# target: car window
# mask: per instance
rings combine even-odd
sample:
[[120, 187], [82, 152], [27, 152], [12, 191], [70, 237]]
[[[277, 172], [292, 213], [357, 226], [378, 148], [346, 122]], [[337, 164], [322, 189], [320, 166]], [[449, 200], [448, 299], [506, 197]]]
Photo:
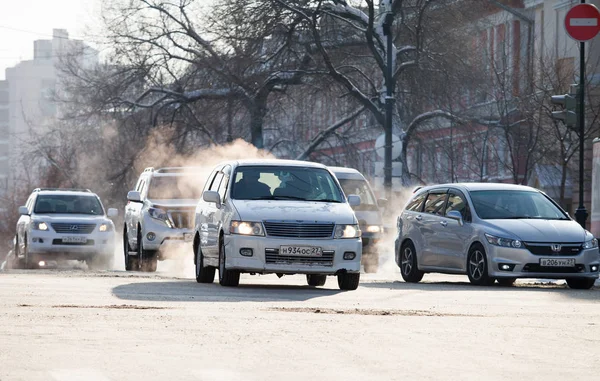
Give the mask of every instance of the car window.
[[465, 198], [458, 192], [450, 190], [448, 194], [448, 199], [445, 211], [445, 216], [451, 211], [458, 211], [462, 215], [463, 219], [467, 220], [468, 214], [468, 207]]
[[525, 190], [488, 190], [484, 191], [471, 191], [471, 197], [475, 211], [480, 218], [487, 219], [569, 219], [553, 202], [540, 192]]
[[291, 199], [296, 200], [334, 202], [345, 202], [345, 197], [330, 172], [322, 168], [317, 168], [290, 166], [241, 166], [236, 169], [233, 179], [231, 198], [246, 200], [258, 199], [287, 200]]
[[224, 202], [227, 188], [229, 180], [229, 176], [223, 175], [225, 176], [223, 176], [218, 189], [218, 192], [221, 198], [221, 201]]
[[218, 192], [221, 181], [222, 180], [224, 175], [223, 174], [222, 172], [218, 172], [215, 177], [209, 189], [209, 190]]
[[47, 194], [45, 195], [39, 195], [37, 198], [34, 209], [34, 213], [41, 214], [78, 214], [103, 215], [104, 211], [98, 198], [94, 196], [68, 195], [59, 195]]
[[204, 186], [203, 192], [204, 191], [209, 190], [212, 183], [218, 171], [217, 170], [213, 170], [213, 171], [208, 178]]
[[353, 194], [360, 196], [361, 200], [361, 204], [353, 209], [357, 210], [377, 210], [377, 204], [376, 199], [371, 190], [366, 180], [352, 179], [338, 179], [346, 196]]
[[410, 201], [406, 207], [406, 210], [420, 212], [422, 208], [421, 208], [427, 194], [426, 192], [425, 192], [418, 195]]
[[201, 197], [197, 181], [197, 177], [194, 175], [178, 175], [174, 176], [153, 176], [148, 186], [147, 199], [190, 199], [197, 200]]
[[443, 215], [444, 211], [443, 207], [444, 207], [447, 197], [447, 193], [429, 193], [426, 199], [425, 204], [424, 212], [439, 215]]

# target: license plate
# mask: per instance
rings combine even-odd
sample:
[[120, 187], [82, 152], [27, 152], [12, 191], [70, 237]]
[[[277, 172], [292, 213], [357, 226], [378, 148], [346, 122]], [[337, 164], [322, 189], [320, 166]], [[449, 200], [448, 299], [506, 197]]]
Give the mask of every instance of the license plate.
[[63, 237], [62, 240], [63, 243], [85, 243], [87, 242], [87, 238], [85, 237], [76, 236], [72, 237]]
[[540, 265], [546, 267], [574, 267], [576, 263], [574, 258], [568, 259], [543, 258], [541, 259], [540, 260]]
[[323, 255], [321, 247], [303, 246], [280, 246], [279, 255], [295, 256], [318, 257]]
[[183, 237], [185, 242], [191, 242], [193, 238], [193, 234], [191, 233], [183, 233]]

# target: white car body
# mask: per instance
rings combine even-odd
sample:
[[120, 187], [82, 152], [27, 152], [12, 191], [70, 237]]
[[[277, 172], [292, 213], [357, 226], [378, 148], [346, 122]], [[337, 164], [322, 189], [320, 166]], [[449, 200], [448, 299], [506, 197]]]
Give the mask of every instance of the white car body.
[[[256, 160], [252, 161], [233, 161], [221, 164], [216, 167], [205, 185], [203, 196], [196, 209], [194, 229], [194, 245], [197, 282], [213, 282], [215, 268], [219, 268], [219, 280], [222, 285], [236, 286], [239, 279], [239, 273], [268, 274], [309, 274], [308, 279], [314, 274], [312, 285], [322, 285], [326, 275], [338, 275], [341, 289], [355, 289], [342, 287], [344, 279], [354, 277], [357, 287], [362, 253], [362, 245], [356, 217], [333, 174], [324, 165], [299, 161], [277, 160]], [[248, 170], [248, 168], [257, 168], [264, 171], [297, 170], [316, 171], [320, 179], [327, 179], [340, 198], [334, 202], [287, 199], [241, 199], [232, 197], [232, 187], [238, 171]], [[261, 235], [248, 235], [231, 233], [232, 221], [251, 221], [257, 229], [263, 230]], [[333, 238], [338, 225], [356, 225], [357, 236], [350, 238]], [[235, 274], [237, 281], [228, 282], [221, 273]], [[306, 253], [311, 250], [322, 250], [322, 255], [314, 256]], [[359, 203], [359, 197], [349, 196], [350, 201]], [[280, 250], [292, 250], [289, 255], [279, 254]], [[305, 247], [307, 252], [300, 256]]]
[[[32, 268], [41, 263], [58, 260], [82, 260], [91, 265], [101, 264], [106, 267], [110, 267], [114, 258], [115, 238], [115, 231], [114, 224], [110, 218], [118, 214], [117, 209], [109, 209], [108, 216], [98, 196], [87, 190], [45, 189], [38, 188], [34, 190], [28, 199], [26, 205], [19, 208], [20, 217], [17, 223], [17, 231], [15, 245], [16, 259], [20, 267]], [[55, 209], [42, 211], [38, 206], [40, 201], [55, 196], [69, 198], [91, 198], [97, 200], [99, 207], [95, 215], [77, 213], [69, 211], [65, 208], [64, 212]]]
[[[199, 199], [190, 198], [166, 197], [152, 198], [152, 190], [155, 183], [173, 181], [176, 188], [180, 182], [191, 187], [199, 169], [194, 167], [182, 167], [162, 168], [156, 169], [151, 167], [145, 169], [140, 176], [134, 189], [127, 194], [128, 202], [125, 209], [124, 223], [123, 242], [126, 270], [156, 271], [157, 260], [181, 258], [187, 254], [192, 255], [189, 245], [192, 239], [194, 211]], [[174, 189], [172, 193], [180, 193]], [[200, 187], [199, 183], [196, 188]]]

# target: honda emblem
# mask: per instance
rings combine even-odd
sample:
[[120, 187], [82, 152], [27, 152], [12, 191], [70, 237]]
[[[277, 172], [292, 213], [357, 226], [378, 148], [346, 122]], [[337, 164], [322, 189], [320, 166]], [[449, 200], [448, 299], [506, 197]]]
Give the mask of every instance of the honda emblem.
[[552, 251], [555, 252], [560, 252], [562, 248], [563, 247], [559, 244], [552, 244], [551, 247]]

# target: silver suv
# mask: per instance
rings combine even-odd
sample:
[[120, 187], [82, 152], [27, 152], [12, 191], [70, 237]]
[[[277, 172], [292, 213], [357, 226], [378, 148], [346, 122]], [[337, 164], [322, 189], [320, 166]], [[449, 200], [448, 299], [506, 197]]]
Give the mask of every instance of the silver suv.
[[19, 208], [20, 217], [17, 223], [15, 242], [15, 253], [16, 267], [27, 268], [44, 267], [47, 262], [62, 260], [76, 260], [85, 261], [90, 268], [111, 268], [114, 257], [115, 237], [114, 225], [110, 218], [115, 217], [118, 213], [117, 209], [110, 208], [106, 214], [98, 196], [89, 190], [37, 188], [30, 195], [25, 206]]
[[195, 206], [199, 200], [202, 188], [200, 169], [195, 167], [172, 167], [155, 169], [151, 167], [145, 169], [138, 179], [134, 190], [130, 191], [127, 196], [128, 202], [125, 208], [123, 242], [126, 271], [133, 271], [139, 270], [149, 272], [156, 271], [158, 260], [183, 257], [187, 254], [192, 255], [191, 246]]
[[502, 285], [512, 285], [517, 278], [535, 278], [566, 279], [568, 286], [577, 289], [590, 289], [599, 275], [600, 257], [597, 240], [572, 219], [549, 197], [537, 189], [517, 185], [486, 183], [438, 185], [417, 189], [397, 219], [396, 262], [400, 268], [403, 279], [408, 282], [419, 282], [425, 273], [432, 272], [455, 274], [467, 274], [471, 283], [479, 285], [490, 285], [496, 280]]

